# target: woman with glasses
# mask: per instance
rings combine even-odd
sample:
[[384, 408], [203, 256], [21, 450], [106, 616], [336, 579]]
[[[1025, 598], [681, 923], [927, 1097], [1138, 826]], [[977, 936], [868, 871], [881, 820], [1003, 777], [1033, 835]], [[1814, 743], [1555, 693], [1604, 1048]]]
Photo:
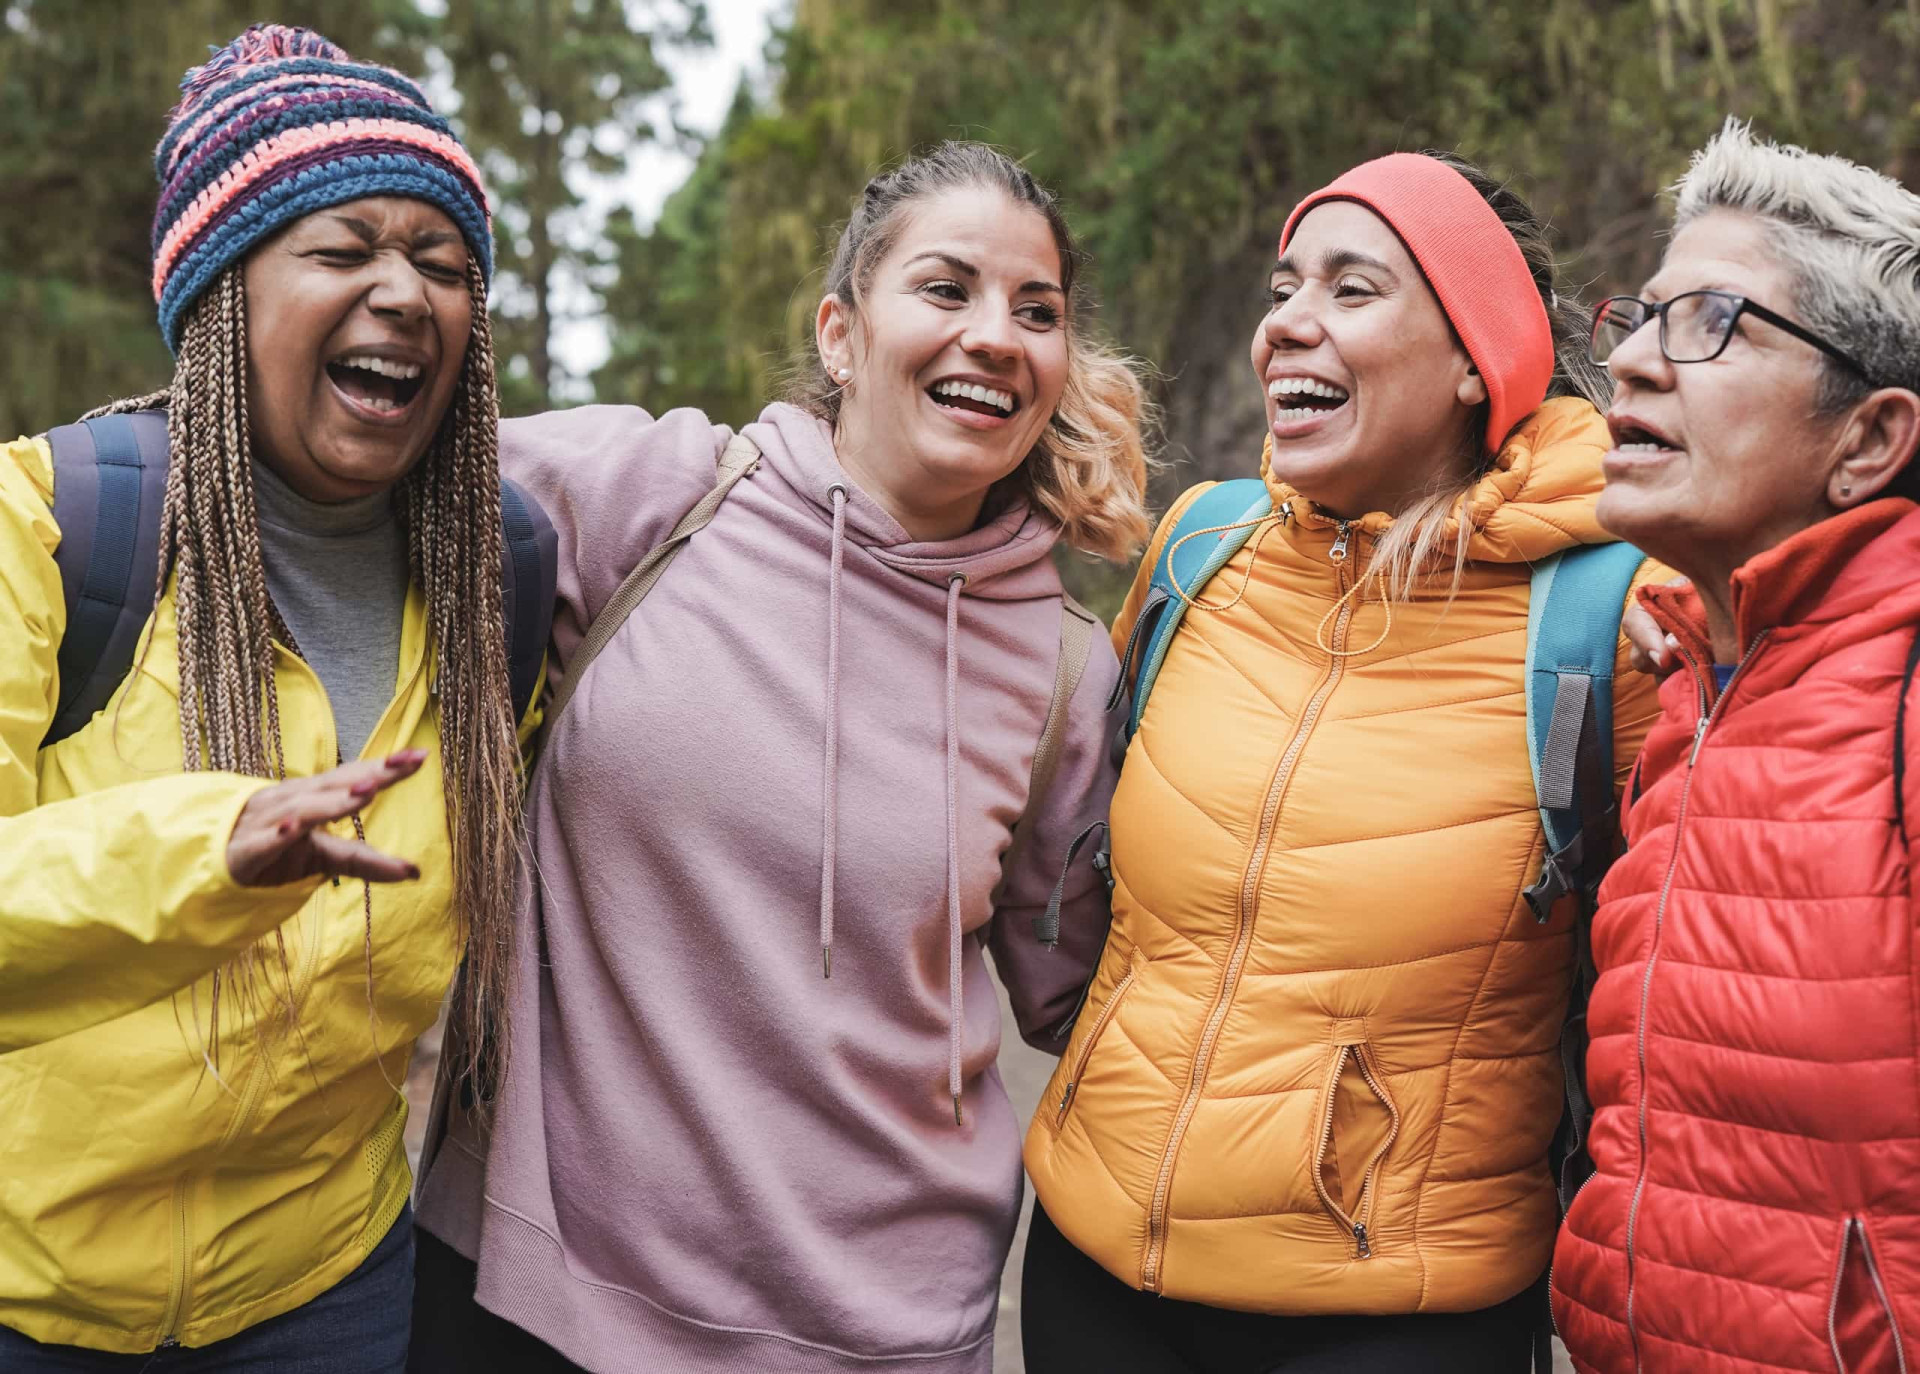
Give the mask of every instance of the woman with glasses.
[[1676, 664], [1625, 804], [1628, 853], [1606, 880], [1592, 933], [1598, 976], [1589, 1007], [1594, 1177], [1574, 1201], [1557, 1247], [1552, 1301], [1576, 1368], [1596, 1374], [1908, 1370], [1920, 1326], [1920, 955], [1915, 939], [1920, 730], [1907, 702], [1920, 649], [1920, 477], [1910, 463], [1920, 439], [1920, 199], [1886, 177], [1839, 159], [1761, 142], [1730, 122], [1681, 181], [1675, 237], [1642, 297], [1606, 301], [1595, 319], [1594, 352], [1616, 379], [1601, 521], [1692, 579], [1641, 593]]
[[[1302, 202], [1285, 226], [1249, 344], [1270, 430], [1247, 540], [1206, 585], [1180, 584], [1187, 607], [1138, 718], [1112, 808], [1113, 933], [1026, 1145], [1038, 1200], [1024, 1273], [1023, 1332], [1029, 1369], [1165, 1374], [1525, 1374], [1546, 1323], [1544, 1284], [1558, 1214], [1548, 1148], [1562, 1114], [1560, 1041], [1574, 962], [1575, 899], [1527, 898], [1544, 865], [1524, 687], [1533, 566], [1580, 545], [1608, 542], [1597, 522], [1605, 379], [1589, 360], [1589, 313], [1558, 285], [1546, 226], [1522, 199], [1480, 170], [1449, 156], [1398, 154], [1356, 168]], [[1626, 673], [1611, 716], [1614, 751], [1593, 760], [1602, 818], [1656, 708], [1651, 680]], [[1169, 543], [1209, 541], [1233, 516], [1169, 537], [1212, 487], [1189, 491], [1166, 517], [1115, 631], [1124, 646], [1140, 612], [1165, 613], [1153, 572]], [[1626, 658], [1616, 633], [1623, 581], [1593, 635], [1610, 672]]]

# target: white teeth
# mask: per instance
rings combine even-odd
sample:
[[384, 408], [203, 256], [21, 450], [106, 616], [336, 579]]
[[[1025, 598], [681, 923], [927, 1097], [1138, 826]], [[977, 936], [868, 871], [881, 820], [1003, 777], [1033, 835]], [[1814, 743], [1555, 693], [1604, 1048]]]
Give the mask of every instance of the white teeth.
[[1284, 421], [1296, 421], [1323, 415], [1328, 412], [1305, 407], [1280, 409], [1276, 413], [1276, 419]]
[[1343, 389], [1305, 377], [1284, 377], [1275, 380], [1268, 387], [1269, 398], [1277, 399], [1286, 395], [1302, 394], [1343, 403], [1348, 397], [1348, 393]]
[[1003, 411], [1011, 412], [1014, 406], [1014, 398], [1011, 393], [958, 381], [944, 381], [936, 384], [933, 388], [934, 395], [965, 398], [981, 403], [992, 405]]
[[1616, 445], [1617, 451], [1625, 452], [1652, 453], [1662, 451], [1665, 446], [1659, 443], [1647, 442]]
[[349, 355], [335, 361], [336, 365], [364, 369], [397, 380], [409, 380], [420, 377], [423, 370], [420, 365], [385, 359], [372, 355]]

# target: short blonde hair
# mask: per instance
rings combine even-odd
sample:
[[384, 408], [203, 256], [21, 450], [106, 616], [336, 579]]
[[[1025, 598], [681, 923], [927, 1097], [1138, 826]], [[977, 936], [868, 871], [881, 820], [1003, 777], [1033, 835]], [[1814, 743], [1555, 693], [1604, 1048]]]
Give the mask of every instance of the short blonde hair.
[[1802, 324], [1858, 361], [1866, 377], [1824, 354], [1820, 406], [1827, 413], [1847, 408], [1881, 385], [1920, 391], [1920, 198], [1891, 178], [1846, 159], [1757, 138], [1748, 124], [1730, 117], [1717, 135], [1693, 157], [1689, 171], [1676, 183], [1676, 231], [1717, 208], [1758, 216], [1780, 263], [1794, 282], [1793, 310]]
[[[871, 179], [842, 232], [827, 273], [825, 292], [856, 314], [875, 270], [894, 245], [913, 205], [930, 197], [965, 188], [990, 188], [1045, 217], [1060, 252], [1063, 288], [1067, 291], [1068, 376], [1061, 401], [1031, 452], [1002, 486], [1019, 492], [1058, 521], [1067, 545], [1118, 563], [1135, 557], [1152, 529], [1144, 498], [1150, 462], [1145, 438], [1154, 414], [1135, 360], [1086, 333], [1084, 292], [1074, 290], [1080, 256], [1056, 198], [1011, 157], [983, 143], [948, 141]], [[842, 392], [809, 341], [787, 396], [793, 404], [837, 425]]]

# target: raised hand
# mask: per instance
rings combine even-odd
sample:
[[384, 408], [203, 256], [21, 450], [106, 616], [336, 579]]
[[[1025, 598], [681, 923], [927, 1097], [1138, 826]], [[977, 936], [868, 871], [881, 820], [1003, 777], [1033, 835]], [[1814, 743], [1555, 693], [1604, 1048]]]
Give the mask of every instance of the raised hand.
[[289, 780], [255, 792], [237, 819], [225, 853], [233, 881], [243, 886], [275, 886], [313, 875], [345, 877], [385, 883], [419, 878], [420, 870], [412, 862], [381, 853], [365, 843], [331, 833], [320, 827], [353, 814], [381, 791], [418, 771], [427, 751], [413, 748], [379, 758], [348, 763], [312, 777]]

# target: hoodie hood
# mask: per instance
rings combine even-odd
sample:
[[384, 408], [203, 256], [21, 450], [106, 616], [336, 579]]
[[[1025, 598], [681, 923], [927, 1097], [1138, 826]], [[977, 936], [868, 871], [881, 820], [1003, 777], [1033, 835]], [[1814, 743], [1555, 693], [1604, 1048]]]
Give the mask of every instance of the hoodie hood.
[[845, 491], [844, 540], [894, 570], [944, 589], [955, 576], [964, 576], [966, 596], [1007, 602], [1060, 595], [1060, 587], [1048, 557], [1061, 531], [1056, 521], [1018, 494], [979, 526], [951, 540], [917, 542], [879, 502], [860, 489], [836, 458], [830, 426], [823, 420], [787, 403], [774, 403], [743, 431], [760, 449], [763, 459], [815, 508], [823, 525], [832, 526], [835, 487]]
[[[1604, 483], [1601, 461], [1612, 442], [1605, 420], [1590, 402], [1573, 396], [1548, 400], [1516, 429], [1494, 459], [1491, 469], [1471, 487], [1465, 504], [1470, 562], [1531, 563], [1575, 545], [1612, 542], [1594, 515]], [[1291, 501], [1294, 518], [1307, 528], [1340, 523], [1271, 472], [1272, 444], [1270, 436], [1262, 454], [1260, 471], [1277, 509]], [[1375, 542], [1394, 524], [1394, 516], [1377, 510], [1349, 523], [1364, 536]], [[1457, 546], [1461, 523], [1458, 513], [1449, 516], [1438, 549], [1450, 554]]]

